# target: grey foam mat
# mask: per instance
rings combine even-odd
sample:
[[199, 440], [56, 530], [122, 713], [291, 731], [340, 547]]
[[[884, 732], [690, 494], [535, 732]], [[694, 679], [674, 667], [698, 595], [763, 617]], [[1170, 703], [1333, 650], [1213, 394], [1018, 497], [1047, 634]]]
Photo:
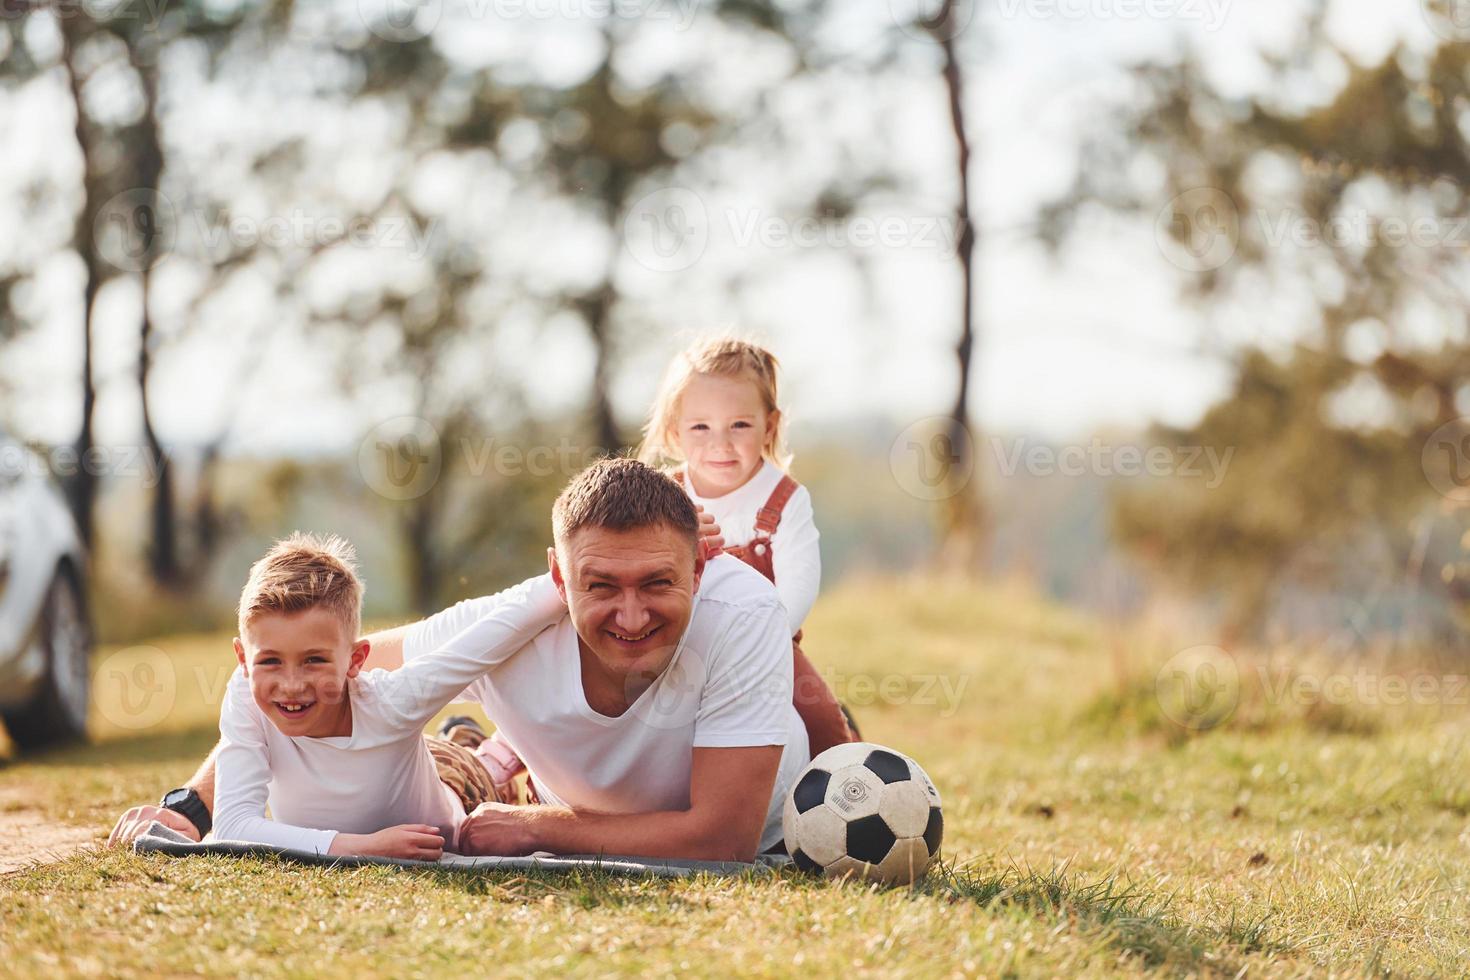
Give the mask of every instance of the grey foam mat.
[[631, 877], [681, 878], [701, 874], [733, 876], [751, 873], [769, 874], [773, 868], [791, 863], [784, 855], [760, 855], [754, 863], [708, 861], [600, 855], [539, 855], [523, 857], [469, 856], [446, 853], [437, 861], [331, 855], [246, 842], [214, 841], [196, 842], [155, 821], [145, 833], [134, 841], [133, 848], [136, 853], [160, 853], [177, 857], [212, 855], [240, 857], [269, 855], [297, 863], [344, 867], [383, 865], [411, 868], [437, 868], [462, 872], [540, 870], [564, 871], [589, 870]]

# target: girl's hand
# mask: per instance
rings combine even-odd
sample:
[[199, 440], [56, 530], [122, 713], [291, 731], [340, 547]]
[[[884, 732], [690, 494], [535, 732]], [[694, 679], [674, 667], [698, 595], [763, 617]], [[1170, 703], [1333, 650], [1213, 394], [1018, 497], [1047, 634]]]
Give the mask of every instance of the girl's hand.
[[390, 827], [369, 835], [337, 834], [329, 850], [330, 854], [369, 856], [430, 861], [436, 861], [442, 856], [445, 842], [437, 828], [430, 825], [405, 824]]
[[699, 522], [698, 534], [702, 556], [707, 560], [723, 553], [724, 540], [720, 529], [713, 515], [705, 512], [702, 507], [696, 506]]

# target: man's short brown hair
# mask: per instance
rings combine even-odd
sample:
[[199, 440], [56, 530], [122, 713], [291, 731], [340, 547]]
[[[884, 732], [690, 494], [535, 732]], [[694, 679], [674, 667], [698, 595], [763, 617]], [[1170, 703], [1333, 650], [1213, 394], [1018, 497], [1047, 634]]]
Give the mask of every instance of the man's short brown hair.
[[554, 504], [552, 518], [554, 540], [559, 547], [574, 533], [583, 527], [598, 527], [616, 531], [625, 531], [664, 524], [687, 536], [693, 549], [698, 545], [698, 516], [694, 505], [682, 488], [670, 477], [638, 460], [620, 457], [600, 460], [575, 477], [562, 492]]
[[349, 633], [349, 639], [355, 640], [359, 635], [363, 586], [357, 574], [355, 548], [342, 537], [335, 535], [320, 536], [298, 531], [274, 544], [251, 568], [238, 608], [238, 627], [242, 637], [250, 622], [260, 615], [268, 613], [292, 613], [314, 608], [324, 608], [338, 615]]

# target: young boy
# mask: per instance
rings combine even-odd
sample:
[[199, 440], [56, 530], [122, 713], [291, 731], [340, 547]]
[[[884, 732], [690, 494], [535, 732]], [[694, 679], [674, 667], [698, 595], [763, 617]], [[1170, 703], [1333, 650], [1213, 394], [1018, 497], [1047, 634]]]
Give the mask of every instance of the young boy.
[[359, 637], [362, 589], [351, 546], [341, 538], [298, 533], [276, 544], [252, 568], [239, 604], [239, 635], [233, 643], [240, 666], [229, 682], [221, 713], [213, 830], [216, 839], [254, 842], [322, 853], [436, 860], [445, 848], [455, 850], [457, 832], [468, 811], [494, 794], [488, 774], [467, 748], [423, 736], [422, 727], [469, 684], [567, 614], [548, 574], [502, 592], [487, 613], [442, 647], [393, 671], [361, 669], [370, 645]]

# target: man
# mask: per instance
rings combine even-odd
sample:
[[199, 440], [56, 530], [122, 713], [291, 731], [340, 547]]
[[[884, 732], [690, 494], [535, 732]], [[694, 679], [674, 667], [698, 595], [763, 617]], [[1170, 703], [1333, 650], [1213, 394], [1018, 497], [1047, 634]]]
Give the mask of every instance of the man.
[[[475, 810], [460, 833], [465, 853], [522, 854], [540, 851], [746, 861], [780, 843], [783, 796], [808, 760], [806, 733], [792, 704], [792, 669], [786, 615], [771, 584], [744, 563], [726, 556], [705, 562], [698, 547], [698, 516], [687, 495], [671, 479], [632, 459], [601, 460], [571, 481], [554, 505], [550, 572], [569, 614], [464, 690], [464, 699], [480, 702], [507, 745], [524, 761], [542, 806], [486, 803]], [[489, 599], [468, 600], [419, 623], [372, 635], [367, 668], [392, 669], [441, 645], [477, 620]], [[128, 843], [155, 818], [196, 839], [208, 825], [214, 776], [213, 753], [188, 785], [165, 796], [168, 807], [134, 807], [117, 822], [109, 844]]]

